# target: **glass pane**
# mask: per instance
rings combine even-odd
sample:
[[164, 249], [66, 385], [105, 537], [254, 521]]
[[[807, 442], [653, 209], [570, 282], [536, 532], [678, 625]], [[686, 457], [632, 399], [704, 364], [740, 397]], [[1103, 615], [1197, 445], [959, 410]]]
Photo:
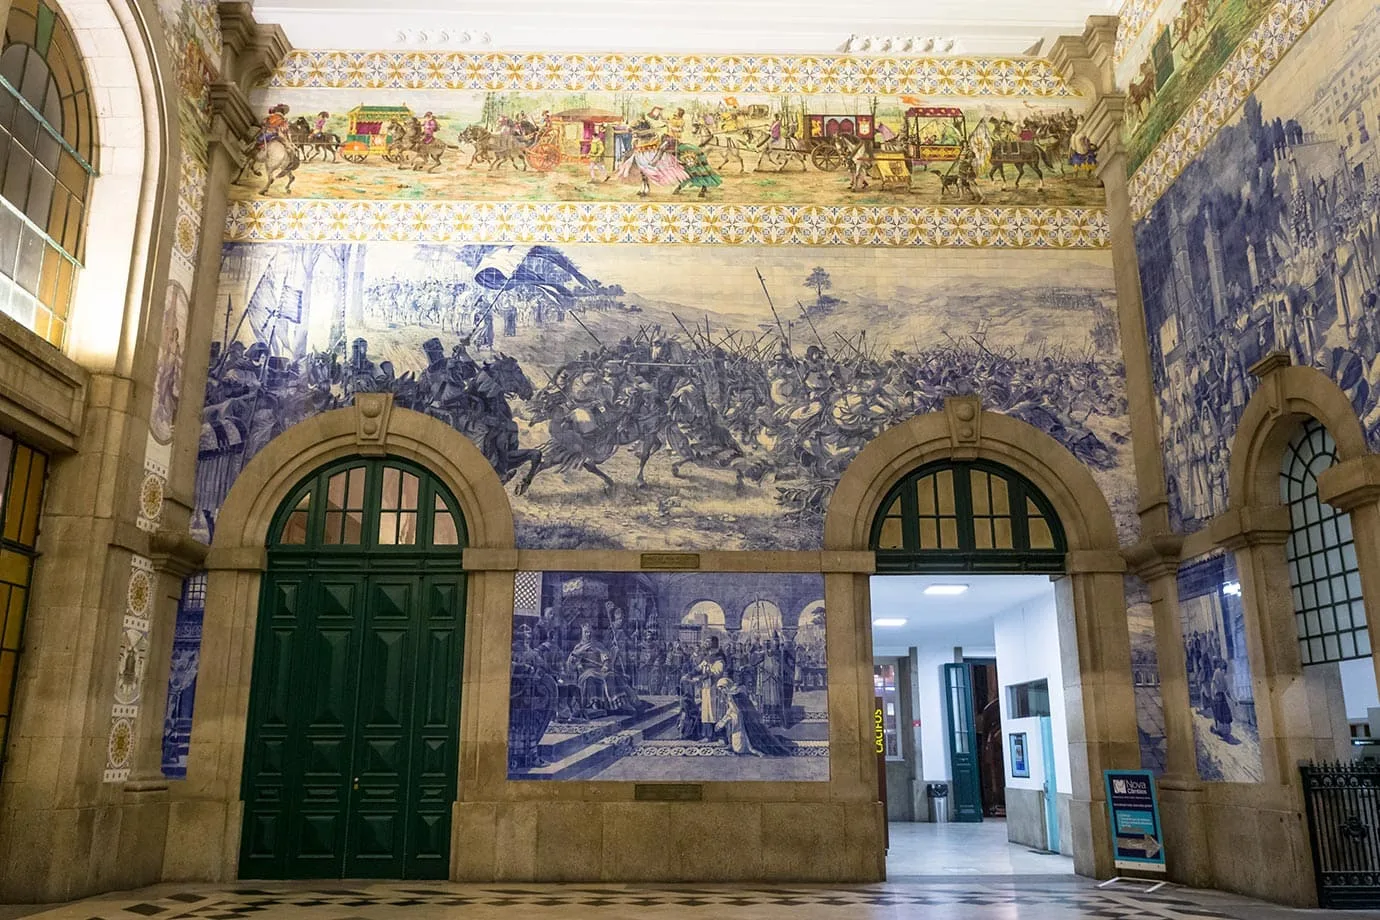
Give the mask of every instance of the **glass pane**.
[[1055, 549], [1051, 529], [1043, 517], [1035, 517], [1028, 520], [1028, 526], [1031, 549]]
[[20, 238], [20, 245], [14, 278], [25, 290], [32, 294], [37, 292], [45, 244], [39, 235], [26, 228]]
[[941, 514], [951, 515], [955, 513], [955, 501], [953, 475], [952, 470], [943, 470], [936, 474], [936, 483], [938, 495], [939, 510]]
[[447, 511], [443, 509], [438, 509], [434, 520], [433, 531], [433, 545], [458, 545], [458, 531], [454, 517]]
[[26, 592], [24, 588], [15, 586], [6, 589], [9, 596], [6, 619], [2, 643], [4, 648], [19, 650], [23, 623], [24, 604]]
[[399, 515], [397, 544], [402, 545], [416, 545], [417, 516], [416, 512], [404, 512]]
[[400, 486], [401, 471], [393, 467], [385, 467], [382, 472], [381, 508], [385, 510], [396, 510], [400, 507], [398, 502]]
[[2, 192], [5, 199], [22, 211], [24, 207], [29, 184], [32, 161], [31, 157], [19, 144], [17, 140], [12, 140]]
[[974, 471], [971, 475], [971, 489], [974, 514], [985, 515], [990, 513], [988, 495], [988, 474]]
[[932, 518], [924, 518], [919, 521], [920, 549], [934, 549], [939, 548], [938, 537], [938, 528], [936, 520]]
[[988, 518], [978, 518], [974, 520], [974, 528], [975, 548], [981, 550], [989, 550], [993, 548], [991, 520]]
[[308, 516], [305, 511], [293, 511], [288, 516], [280, 538], [280, 543], [286, 545], [303, 545], [307, 542]]
[[902, 523], [900, 518], [894, 517], [884, 518], [879, 534], [878, 549], [902, 549]]
[[344, 514], [338, 511], [327, 511], [325, 515], [323, 539], [323, 543], [330, 545], [337, 545], [342, 543], [342, 534]]
[[937, 512], [934, 495], [935, 481], [935, 476], [928, 476], [918, 481], [916, 488], [917, 508], [919, 515], [933, 515]]
[[395, 511], [384, 511], [379, 514], [378, 545], [394, 545], [397, 541], [398, 515]]
[[958, 532], [956, 519], [952, 518], [942, 518], [940, 522], [941, 548], [948, 549], [955, 549], [959, 548]]
[[327, 494], [328, 508], [333, 509], [343, 508], [345, 499], [347, 472], [341, 472], [331, 476], [328, 482]]
[[993, 510], [998, 514], [1009, 514], [1010, 512], [1007, 482], [1002, 478], [993, 476], [991, 480]]
[[348, 494], [348, 502], [347, 506], [349, 509], [362, 510], [364, 505], [365, 470], [361, 468], [356, 468], [349, 471]]
[[54, 176], [44, 168], [36, 167], [32, 171], [26, 212], [30, 219], [46, 232], [51, 232], [48, 224], [55, 181]]
[[402, 472], [400, 509], [409, 511], [417, 509], [418, 503], [419, 479], [413, 473]]
[[36, 543], [41, 512], [42, 492], [45, 481], [47, 460], [46, 456], [28, 448], [19, 448], [29, 454], [30, 460], [27, 483], [27, 492], [25, 496], [18, 542], [32, 548]]
[[352, 509], [345, 512], [344, 533], [342, 539], [342, 543], [350, 545], [357, 545], [362, 542], [363, 532], [363, 511], [359, 509]]
[[1014, 549], [1014, 544], [1012, 534], [1012, 526], [1009, 518], [999, 518], [994, 521], [995, 531], [994, 543], [996, 548], [1002, 550], [1009, 550]]

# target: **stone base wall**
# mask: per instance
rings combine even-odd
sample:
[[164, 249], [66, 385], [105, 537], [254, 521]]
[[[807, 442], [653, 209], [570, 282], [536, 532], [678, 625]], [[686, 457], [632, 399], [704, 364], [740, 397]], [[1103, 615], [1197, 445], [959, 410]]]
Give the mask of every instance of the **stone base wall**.
[[1047, 836], [1045, 816], [1044, 792], [1038, 789], [1016, 788], [1008, 786], [1005, 791], [1007, 829], [1009, 842], [1044, 851], [1047, 845]]
[[884, 816], [881, 803], [581, 802], [460, 803], [456, 804], [452, 878], [461, 881], [581, 882], [754, 881], [861, 883], [882, 881], [886, 859], [880, 845]]

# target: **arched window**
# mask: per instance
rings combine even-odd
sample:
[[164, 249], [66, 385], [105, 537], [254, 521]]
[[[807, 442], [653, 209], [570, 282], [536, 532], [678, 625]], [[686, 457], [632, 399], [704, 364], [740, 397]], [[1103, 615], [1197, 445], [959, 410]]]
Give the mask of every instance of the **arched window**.
[[461, 547], [465, 544], [464, 523], [453, 498], [441, 483], [419, 468], [400, 460], [358, 460], [331, 465], [310, 478], [284, 503], [270, 532], [269, 548], [280, 554], [297, 550], [358, 552], [364, 550], [404, 551], [448, 546]]
[[76, 273], [82, 261], [85, 208], [94, 167], [94, 114], [87, 81], [72, 33], [63, 17], [43, 0], [14, 0], [5, 23], [3, 48], [0, 52], [0, 309], [59, 348], [63, 345]]
[[1067, 548], [1063, 529], [1049, 502], [1037, 488], [1015, 472], [991, 463], [942, 461], [911, 472], [888, 493], [873, 524], [870, 545], [877, 553], [878, 572], [1062, 572]]
[[0, 434], [0, 773], [6, 757], [7, 734], [18, 675], [18, 662], [22, 653], [24, 623], [37, 538], [47, 467], [47, 456]]
[[1309, 419], [1291, 441], [1284, 453], [1281, 475], [1281, 499], [1290, 509], [1291, 529], [1286, 548], [1302, 663], [1308, 665], [1370, 656], [1371, 649], [1349, 514], [1343, 513], [1318, 499], [1318, 476], [1337, 461], [1336, 442], [1319, 422]]

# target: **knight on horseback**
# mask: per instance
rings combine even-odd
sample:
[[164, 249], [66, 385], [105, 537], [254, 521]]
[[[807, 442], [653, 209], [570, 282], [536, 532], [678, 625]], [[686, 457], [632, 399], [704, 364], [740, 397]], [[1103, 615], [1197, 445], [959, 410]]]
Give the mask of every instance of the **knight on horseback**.
[[291, 140], [288, 130], [289, 124], [287, 116], [290, 110], [287, 104], [277, 104], [269, 109], [267, 116], [261, 121], [259, 132], [255, 140], [245, 151], [245, 156], [252, 156], [258, 151], [266, 147], [271, 141], [276, 140], [291, 146]]

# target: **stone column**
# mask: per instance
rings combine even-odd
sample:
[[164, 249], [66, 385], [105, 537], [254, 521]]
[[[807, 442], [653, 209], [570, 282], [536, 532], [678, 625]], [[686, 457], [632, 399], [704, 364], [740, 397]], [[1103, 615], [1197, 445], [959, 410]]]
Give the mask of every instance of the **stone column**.
[[1207, 886], [1211, 879], [1211, 858], [1201, 817], [1205, 802], [1203, 784], [1197, 772], [1196, 749], [1178, 599], [1177, 569], [1183, 538], [1168, 535], [1146, 539], [1126, 552], [1135, 572], [1149, 587], [1166, 743], [1166, 772], [1156, 781], [1161, 794], [1161, 813], [1166, 845], [1168, 875], [1174, 882], [1197, 887]]
[[1117, 552], [1083, 551], [1068, 554], [1068, 576], [1055, 582], [1061, 658], [1071, 757], [1072, 800], [1070, 810], [1075, 869], [1079, 874], [1102, 878], [1113, 876], [1112, 851], [1102, 772], [1108, 769], [1139, 769], [1140, 761], [1124, 583], [1124, 562]]
[[1298, 648], [1289, 572], [1284, 546], [1291, 528], [1287, 508], [1276, 505], [1237, 507], [1214, 519], [1208, 527], [1214, 543], [1235, 553], [1241, 584], [1248, 654], [1251, 667], [1265, 783], [1297, 787], [1297, 763], [1322, 756], [1330, 759], [1336, 754], [1328, 727], [1315, 725], [1309, 682], [1305, 677]]
[[[1325, 471], [1319, 476], [1319, 499], [1350, 515], [1353, 533], [1356, 538], [1354, 544], [1372, 649], [1376, 648], [1380, 633], [1380, 455], [1371, 454], [1340, 463]], [[1373, 655], [1377, 683], [1380, 687], [1380, 655]]]
[[1104, 184], [1126, 389], [1142, 531], [1145, 536], [1169, 532], [1168, 504], [1155, 394], [1128, 190], [1127, 159], [1121, 139], [1126, 99], [1115, 87], [1112, 52], [1115, 42], [1117, 17], [1091, 16], [1082, 37], [1061, 37], [1051, 49], [1050, 60], [1079, 90], [1095, 101], [1085, 115], [1081, 131], [1098, 149], [1098, 176]]

